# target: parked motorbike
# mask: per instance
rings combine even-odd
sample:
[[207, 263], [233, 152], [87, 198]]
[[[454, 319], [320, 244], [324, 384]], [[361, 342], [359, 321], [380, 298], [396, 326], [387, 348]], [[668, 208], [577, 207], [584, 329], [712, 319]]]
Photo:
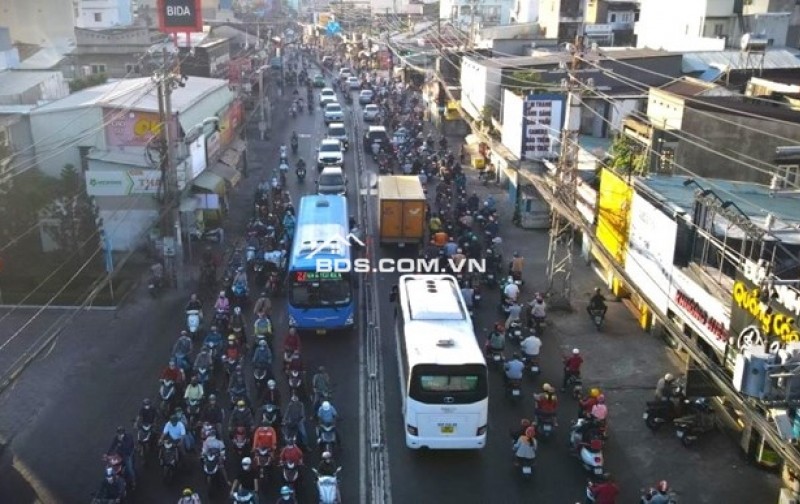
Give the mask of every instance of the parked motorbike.
[[186, 310], [186, 323], [188, 332], [192, 339], [192, 340], [197, 341], [200, 331], [200, 323], [201, 325], [200, 312], [197, 310]]
[[335, 475], [331, 476], [320, 475], [316, 469], [312, 469], [317, 481], [317, 488], [320, 504], [337, 504], [341, 503], [338, 485], [338, 475], [341, 470], [340, 466], [336, 471]]
[[195, 228], [189, 231], [189, 237], [191, 241], [201, 241], [217, 243], [221, 243], [223, 235], [223, 230], [221, 227], [200, 231], [202, 230]]
[[717, 424], [712, 406], [707, 398], [699, 398], [692, 401], [693, 414], [677, 418], [673, 422], [676, 428], [676, 435], [684, 446], [688, 448], [701, 436], [706, 433], [716, 430]]

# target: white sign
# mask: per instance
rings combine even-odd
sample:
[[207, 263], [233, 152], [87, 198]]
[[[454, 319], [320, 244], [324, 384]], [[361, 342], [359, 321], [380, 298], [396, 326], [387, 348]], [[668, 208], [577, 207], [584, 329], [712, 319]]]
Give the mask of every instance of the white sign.
[[625, 265], [625, 271], [641, 292], [662, 312], [666, 312], [669, 304], [669, 289], [673, 263], [677, 231], [677, 223], [646, 200], [636, 192], [632, 199], [630, 215], [629, 240]]
[[543, 94], [525, 96], [524, 107], [522, 141], [522, 153], [524, 158], [530, 160], [546, 158], [556, 153], [557, 140], [561, 133], [564, 103], [564, 99], [561, 95]]
[[189, 165], [189, 171], [187, 174], [190, 180], [193, 180], [201, 174], [207, 167], [206, 152], [206, 138], [201, 133], [196, 140], [191, 143], [189, 147], [191, 159], [191, 163]]
[[85, 175], [87, 194], [94, 196], [125, 196], [133, 194], [157, 194], [161, 181], [161, 170], [147, 169], [132, 169], [130, 170], [110, 170], [106, 171], [96, 170], [87, 171]]
[[672, 270], [672, 281], [670, 287], [669, 309], [688, 325], [698, 335], [720, 354], [724, 353], [727, 340], [729, 336], [730, 318], [730, 309], [677, 268]]

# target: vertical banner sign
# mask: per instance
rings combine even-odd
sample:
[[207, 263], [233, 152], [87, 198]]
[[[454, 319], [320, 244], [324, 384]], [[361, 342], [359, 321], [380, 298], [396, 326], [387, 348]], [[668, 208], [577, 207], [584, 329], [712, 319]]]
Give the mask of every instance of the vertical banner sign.
[[532, 160], [546, 158], [556, 153], [556, 141], [561, 133], [564, 115], [564, 96], [556, 94], [530, 94], [525, 97], [524, 104], [522, 143], [522, 152], [524, 159]]
[[203, 23], [201, 5], [201, 0], [158, 0], [158, 21], [159, 31], [166, 33], [177, 33], [202, 32]]

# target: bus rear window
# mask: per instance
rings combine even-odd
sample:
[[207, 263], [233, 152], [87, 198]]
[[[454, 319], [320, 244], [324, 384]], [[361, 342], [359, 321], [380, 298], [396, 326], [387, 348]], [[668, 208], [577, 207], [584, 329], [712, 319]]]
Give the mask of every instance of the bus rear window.
[[487, 375], [486, 366], [481, 364], [443, 365], [421, 364], [412, 368], [408, 394], [411, 399], [428, 404], [465, 404], [477, 402], [486, 398], [488, 394]]

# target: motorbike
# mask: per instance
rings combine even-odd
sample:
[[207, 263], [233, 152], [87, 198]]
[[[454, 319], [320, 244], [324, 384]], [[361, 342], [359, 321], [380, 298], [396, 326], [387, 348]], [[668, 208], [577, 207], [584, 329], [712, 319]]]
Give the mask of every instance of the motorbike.
[[222, 453], [218, 450], [209, 450], [202, 458], [203, 471], [206, 477], [207, 484], [211, 485], [215, 483], [215, 481], [221, 481], [221, 479], [217, 479], [221, 476], [220, 469], [222, 462]]
[[521, 476], [525, 479], [530, 479], [533, 475], [533, 465], [534, 459], [524, 458], [520, 457], [516, 457], [516, 465], [519, 467]]
[[223, 235], [223, 230], [220, 226], [212, 229], [202, 230], [195, 228], [189, 231], [189, 237], [191, 241], [202, 241], [216, 243], [221, 243]]
[[504, 359], [503, 355], [503, 351], [501, 350], [489, 349], [489, 359], [495, 369], [502, 369], [503, 367]]
[[187, 329], [193, 341], [197, 341], [198, 337], [200, 333], [200, 312], [197, 310], [186, 310], [186, 321]]
[[198, 378], [198, 382], [205, 387], [208, 385], [210, 379], [211, 371], [210, 367], [199, 367], [195, 369], [195, 374]]
[[155, 298], [159, 294], [163, 287], [163, 276], [151, 275], [148, 282], [148, 291], [151, 297]]
[[288, 486], [293, 489], [295, 489], [299, 476], [299, 469], [298, 465], [290, 461], [288, 461], [282, 464], [282, 477], [284, 485]]
[[247, 455], [249, 449], [248, 436], [246, 428], [241, 426], [235, 428], [232, 438], [232, 444], [237, 456], [239, 460]]
[[233, 501], [237, 504], [253, 504], [256, 502], [254, 494], [250, 491], [240, 487], [240, 489], [235, 493], [233, 497]]
[[196, 399], [187, 399], [186, 408], [186, 413], [189, 426], [190, 425], [195, 425], [195, 420], [199, 417], [201, 407], [200, 400]]
[[[640, 504], [650, 504], [653, 498], [653, 497], [657, 495], [657, 491], [655, 489], [651, 489], [646, 491], [642, 491], [642, 495], [640, 500]], [[673, 491], [669, 491], [667, 495], [667, 500], [665, 504], [677, 504], [677, 496]], [[662, 500], [658, 502], [663, 502]]]
[[299, 182], [303, 182], [306, 176], [306, 168], [299, 165], [296, 169], [296, 174], [298, 181]]
[[220, 333], [224, 334], [227, 332], [229, 319], [230, 317], [229, 312], [225, 311], [216, 311], [214, 317], [212, 325], [214, 325], [218, 328]]
[[578, 400], [582, 395], [582, 380], [580, 375], [574, 374], [570, 374], [567, 380], [565, 388], [569, 391], [573, 398], [573, 399]]
[[712, 406], [707, 398], [699, 398], [692, 401], [693, 414], [674, 419], [673, 422], [676, 428], [676, 435], [684, 446], [688, 448], [703, 434], [716, 430], [717, 424]]
[[590, 309], [589, 312], [592, 321], [598, 331], [600, 331], [602, 327], [604, 320], [604, 311], [601, 309]]
[[534, 330], [536, 335], [540, 336], [543, 334], [546, 323], [546, 317], [542, 316], [535, 316], [531, 315], [531, 325]]
[[155, 437], [153, 434], [153, 424], [142, 423], [138, 426], [137, 433], [137, 454], [143, 458], [146, 463], [148, 453], [152, 450]]
[[232, 304], [239, 307], [245, 306], [248, 294], [248, 290], [246, 285], [242, 283], [234, 283], [231, 288], [232, 293], [233, 295]]
[[338, 485], [338, 475], [341, 470], [339, 466], [333, 476], [320, 475], [316, 469], [312, 469], [317, 481], [317, 488], [320, 504], [337, 504], [341, 503]]
[[122, 458], [119, 454], [115, 453], [109, 453], [103, 457], [106, 464], [106, 471], [111, 470], [113, 474], [121, 478], [125, 478], [124, 467]]
[[511, 322], [508, 329], [506, 333], [508, 339], [515, 341], [518, 345], [525, 337], [524, 330], [522, 322], [518, 319]]
[[259, 473], [259, 479], [264, 480], [267, 478], [270, 468], [273, 462], [273, 452], [269, 448], [259, 447], [253, 452], [255, 465]]
[[162, 418], [168, 418], [172, 411], [172, 406], [175, 399], [176, 388], [174, 381], [166, 379], [160, 379], [159, 396], [161, 400], [160, 405], [160, 411]]
[[321, 423], [318, 427], [318, 437], [317, 442], [321, 453], [328, 452], [333, 452], [333, 449], [337, 443], [338, 439], [338, 435], [335, 423]]
[[[603, 451], [604, 443], [598, 429], [585, 424], [590, 421], [584, 418], [580, 418], [573, 422], [570, 434], [570, 444], [573, 450], [578, 456], [585, 470], [594, 476], [602, 476], [604, 473], [604, 460]], [[586, 437], [590, 440], [584, 443], [584, 437], [580, 431], [586, 428], [592, 429]]]
[[270, 378], [269, 373], [269, 367], [265, 364], [254, 364], [253, 371], [253, 376], [258, 396], [260, 397], [262, 392], [266, 387], [267, 383]]
[[685, 411], [689, 411], [693, 403], [685, 398], [682, 385], [677, 385], [671, 391], [669, 400], [655, 401], [647, 401], [646, 406], [646, 410], [643, 414], [643, 419], [647, 427], [652, 431], [656, 431], [662, 427], [665, 423], [670, 423], [676, 418], [683, 416]]
[[291, 141], [291, 146], [292, 152], [295, 156], [298, 152], [299, 145], [298, 143], [298, 139], [294, 136]]
[[506, 379], [506, 391], [510, 399], [517, 401], [521, 399], [522, 395], [521, 384], [521, 380], [513, 379]]
[[554, 434], [555, 428], [555, 415], [548, 415], [542, 414], [537, 416], [537, 436], [540, 440], [544, 440], [550, 438]]
[[534, 379], [540, 374], [539, 357], [538, 355], [528, 355], [523, 353], [523, 358], [525, 365], [526, 369], [530, 372], [530, 374]]
[[475, 282], [473, 288], [473, 305], [476, 309], [480, 307], [481, 305], [482, 296], [481, 293], [480, 288], [477, 282]]
[[177, 445], [170, 437], [166, 437], [162, 445], [160, 461], [162, 469], [162, 476], [165, 482], [168, 483], [172, 481], [177, 471], [179, 457], [179, 453]]
[[303, 378], [301, 374], [298, 370], [289, 370], [288, 383], [290, 392], [290, 396], [295, 395], [302, 400], [304, 396]]

